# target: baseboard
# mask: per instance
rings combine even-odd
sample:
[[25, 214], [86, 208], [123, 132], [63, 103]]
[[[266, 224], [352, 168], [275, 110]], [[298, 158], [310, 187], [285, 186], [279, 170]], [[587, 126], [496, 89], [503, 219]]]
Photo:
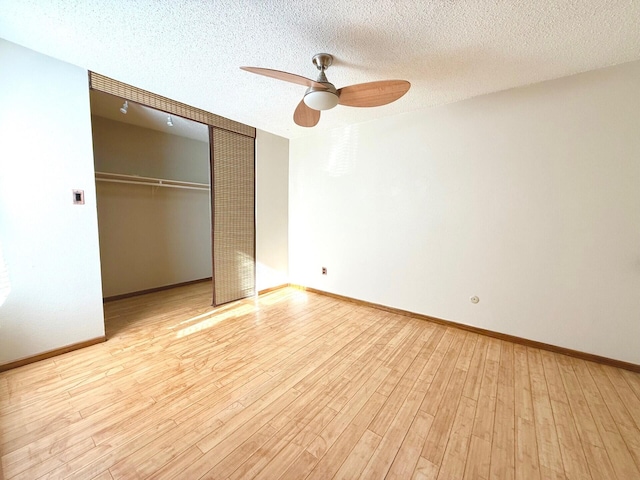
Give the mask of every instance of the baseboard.
[[326, 296], [389, 312], [456, 328], [475, 333], [510, 342], [526, 346], [549, 351], [585, 360], [628, 370], [640, 373], [640, 365], [571, 349], [511, 335], [484, 329], [409, 311], [386, 306], [374, 303], [299, 285], [291, 284], [291, 287]]
[[36, 362], [76, 350], [100, 343], [105, 342], [107, 337], [102, 336], [96, 338], [66, 346], [61, 348], [55, 349], [32, 356], [22, 358], [18, 360], [3, 364], [0, 364], [0, 372], [5, 371]]
[[212, 277], [205, 278], [199, 279], [185, 282], [147, 289], [139, 291], [116, 295], [102, 298], [104, 303], [133, 297], [175, 288], [194, 284], [203, 282], [207, 282], [212, 281]]

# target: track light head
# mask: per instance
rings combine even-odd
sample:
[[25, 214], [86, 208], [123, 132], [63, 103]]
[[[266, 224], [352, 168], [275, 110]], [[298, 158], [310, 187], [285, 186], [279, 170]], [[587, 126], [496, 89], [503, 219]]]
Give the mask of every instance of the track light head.
[[168, 115], [167, 120], [167, 122], [166, 122], [169, 127], [173, 127], [174, 124], [173, 123], [170, 115]]
[[120, 112], [123, 114], [127, 114], [128, 108], [128, 101], [125, 101], [120, 109]]

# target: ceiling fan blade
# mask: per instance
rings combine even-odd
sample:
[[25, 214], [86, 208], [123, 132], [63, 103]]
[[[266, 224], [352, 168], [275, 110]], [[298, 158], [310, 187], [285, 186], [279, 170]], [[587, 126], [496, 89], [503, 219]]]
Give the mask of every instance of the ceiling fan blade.
[[294, 112], [294, 122], [298, 125], [304, 127], [311, 127], [315, 126], [318, 122], [320, 118], [320, 111], [312, 109], [305, 104], [303, 99], [302, 99]]
[[294, 74], [276, 70], [264, 68], [242, 66], [241, 69], [253, 73], [301, 85], [318, 88], [327, 89], [328, 87], [322, 83]]
[[408, 81], [400, 80], [386, 80], [353, 85], [341, 88], [337, 92], [339, 96], [339, 105], [358, 107], [372, 107], [385, 105], [399, 99], [408, 91], [411, 85]]

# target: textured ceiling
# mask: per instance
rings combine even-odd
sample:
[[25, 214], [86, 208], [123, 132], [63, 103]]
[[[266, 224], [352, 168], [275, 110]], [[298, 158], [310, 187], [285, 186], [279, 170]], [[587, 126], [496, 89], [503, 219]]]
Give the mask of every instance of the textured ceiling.
[[589, 70], [640, 59], [640, 0], [516, 0], [508, 2], [483, 0], [452, 1], [348, 0], [344, 2], [272, 0], [163, 0], [159, 1], [127, 0], [1, 0], [0, 37], [119, 80], [291, 139], [310, 131], [294, 124], [291, 116], [305, 88], [239, 70], [242, 65], [272, 68], [315, 78], [316, 71], [310, 60], [313, 54], [327, 51], [336, 57], [326, 76], [338, 87], [382, 79], [404, 79], [413, 83], [410, 92], [394, 104], [369, 109], [341, 107], [325, 112], [314, 131], [352, 124]]

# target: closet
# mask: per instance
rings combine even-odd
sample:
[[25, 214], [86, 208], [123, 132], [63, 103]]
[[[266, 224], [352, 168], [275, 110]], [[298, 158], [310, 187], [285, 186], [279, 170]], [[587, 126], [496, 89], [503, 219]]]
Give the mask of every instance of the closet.
[[[212, 278], [212, 303], [216, 305], [253, 295], [255, 290], [255, 206], [254, 151], [255, 129], [237, 132], [213, 125], [222, 118], [193, 109], [196, 114], [204, 113], [208, 124], [191, 121], [174, 113], [178, 108], [183, 115], [185, 105], [127, 86], [129, 95], [117, 96], [101, 88], [91, 90], [93, 136], [103, 289], [104, 298], [119, 297], [205, 279]], [[160, 100], [167, 109], [161, 111], [138, 104], [142, 92], [144, 102], [152, 106]], [[96, 78], [102, 82], [105, 78], [92, 73], [92, 87]], [[224, 118], [224, 128], [235, 123]], [[124, 84], [107, 79], [119, 87]], [[249, 127], [237, 123], [240, 129]]]
[[[212, 277], [208, 129], [201, 124], [201, 138], [189, 138], [124, 121], [136, 121], [159, 128], [148, 118], [154, 114], [138, 105], [130, 105], [126, 116], [119, 111], [121, 100], [99, 92], [91, 92], [92, 114], [92, 126], [102, 272], [103, 296], [108, 298]], [[167, 130], [176, 128], [179, 120], [173, 119], [174, 127], [165, 126]]]

